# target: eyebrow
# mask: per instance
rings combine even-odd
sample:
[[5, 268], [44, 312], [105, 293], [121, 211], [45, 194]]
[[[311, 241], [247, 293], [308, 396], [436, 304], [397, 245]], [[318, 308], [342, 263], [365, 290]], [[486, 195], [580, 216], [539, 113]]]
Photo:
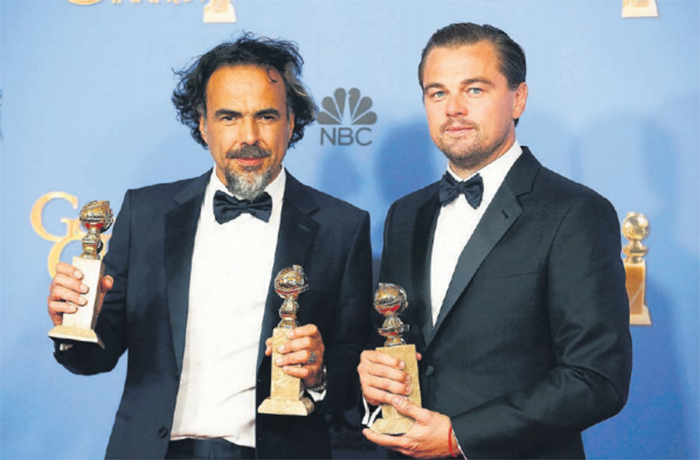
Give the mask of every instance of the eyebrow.
[[[239, 117], [243, 115], [241, 112], [233, 110], [227, 109], [218, 109], [214, 114], [215, 117], [228, 116]], [[268, 115], [280, 116], [280, 112], [276, 109], [272, 108], [263, 109], [255, 112], [254, 116], [258, 117]]]
[[[468, 78], [460, 82], [460, 86], [468, 86], [472, 85], [476, 83], [480, 83], [489, 86], [494, 86], [494, 83], [490, 80], [484, 77], [475, 77], [473, 78]], [[423, 92], [425, 93], [429, 90], [435, 88], [444, 88], [445, 86], [444, 84], [437, 82], [429, 85], [424, 88]]]

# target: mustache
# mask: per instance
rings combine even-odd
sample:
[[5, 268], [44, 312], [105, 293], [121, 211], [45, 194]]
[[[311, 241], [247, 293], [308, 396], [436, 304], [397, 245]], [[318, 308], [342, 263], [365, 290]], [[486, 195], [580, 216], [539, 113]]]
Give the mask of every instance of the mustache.
[[451, 119], [441, 125], [441, 131], [444, 132], [448, 129], [454, 127], [472, 128], [475, 129], [479, 127], [474, 123], [470, 122], [465, 118], [454, 118], [456, 119]]
[[226, 159], [258, 159], [270, 157], [273, 153], [271, 151], [256, 145], [246, 145], [236, 150], [230, 150], [226, 155]]

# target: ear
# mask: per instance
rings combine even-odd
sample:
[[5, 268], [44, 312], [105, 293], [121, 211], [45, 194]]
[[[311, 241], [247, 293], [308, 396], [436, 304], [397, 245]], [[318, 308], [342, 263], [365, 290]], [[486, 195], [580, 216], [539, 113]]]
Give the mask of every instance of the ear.
[[528, 89], [527, 84], [523, 81], [513, 93], [514, 98], [513, 103], [513, 119], [518, 119], [522, 115], [525, 110], [527, 101], [528, 93]]
[[208, 138], [208, 134], [207, 129], [206, 120], [204, 115], [200, 114], [199, 126], [199, 130], [202, 137], [207, 144], [209, 144]]

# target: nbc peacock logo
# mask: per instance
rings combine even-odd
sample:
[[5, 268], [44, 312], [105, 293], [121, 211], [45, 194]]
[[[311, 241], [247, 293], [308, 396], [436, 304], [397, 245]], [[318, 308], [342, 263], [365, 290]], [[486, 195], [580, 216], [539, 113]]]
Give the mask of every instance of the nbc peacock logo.
[[377, 118], [376, 112], [370, 110], [373, 104], [372, 99], [366, 96], [362, 96], [359, 89], [353, 88], [348, 91], [342, 88], [337, 88], [332, 97], [325, 97], [322, 101], [322, 109], [317, 118], [319, 124], [325, 126], [321, 128], [321, 146], [327, 141], [333, 146], [347, 146], [355, 144], [362, 146], [370, 145], [373, 141], [367, 137], [373, 131], [367, 126], [376, 124]]

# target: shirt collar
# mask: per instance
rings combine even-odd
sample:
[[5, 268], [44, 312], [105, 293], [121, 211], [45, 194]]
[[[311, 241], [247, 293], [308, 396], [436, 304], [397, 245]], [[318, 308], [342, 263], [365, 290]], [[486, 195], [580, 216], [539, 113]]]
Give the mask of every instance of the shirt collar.
[[[273, 212], [280, 207], [283, 201], [286, 182], [286, 171], [284, 167], [282, 167], [277, 177], [271, 182], [267, 186], [264, 191], [268, 193], [271, 196], [273, 204]], [[231, 194], [216, 173], [216, 167], [212, 171], [205, 198], [205, 202], [213, 202], [213, 198], [216, 191], [221, 191], [231, 196]], [[213, 208], [211, 207], [213, 214]]]
[[484, 189], [482, 202], [486, 204], [490, 203], [513, 165], [522, 153], [522, 149], [517, 140], [516, 140], [512, 146], [502, 155], [498, 158], [470, 176], [469, 178], [463, 179], [453, 172], [448, 163], [447, 171], [458, 181], [463, 181], [469, 179], [477, 174], [481, 175], [484, 185]]

